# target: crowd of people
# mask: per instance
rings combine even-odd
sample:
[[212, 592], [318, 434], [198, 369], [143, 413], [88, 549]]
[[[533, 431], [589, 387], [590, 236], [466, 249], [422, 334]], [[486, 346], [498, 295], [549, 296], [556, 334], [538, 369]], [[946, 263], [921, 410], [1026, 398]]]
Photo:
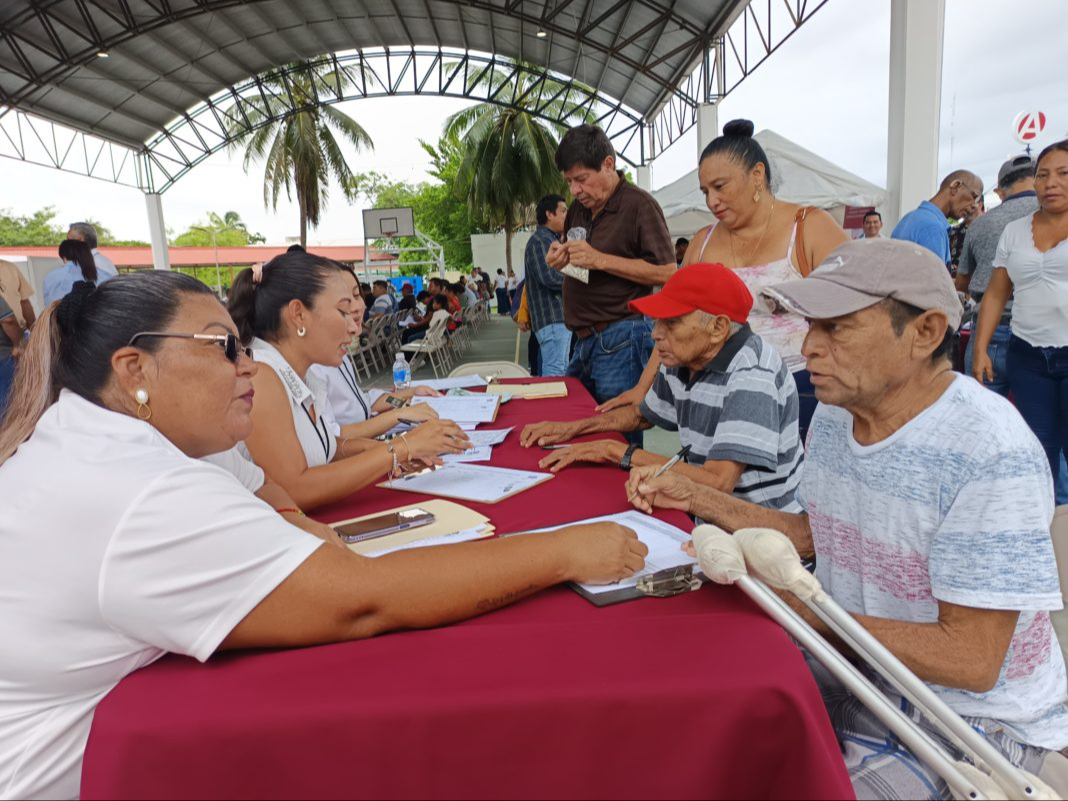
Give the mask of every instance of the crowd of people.
[[[536, 206], [537, 229], [526, 248], [523, 284], [504, 270], [401, 287], [398, 299], [388, 283], [361, 284], [350, 268], [300, 249], [238, 274], [225, 305], [193, 277], [158, 271], [114, 277], [86, 226], [74, 226], [59, 251], [66, 264], [46, 279], [47, 305], [35, 320], [28, 283], [0, 261], [0, 393], [13, 386], [0, 429], [0, 497], [17, 499], [0, 519], [0, 634], [8, 646], [0, 660], [0, 795], [74, 795], [95, 704], [125, 675], [171, 651], [206, 660], [219, 650], [298, 646], [363, 638], [390, 630], [442, 625], [495, 609], [565, 580], [611, 583], [642, 569], [647, 551], [632, 531], [608, 524], [363, 559], [304, 513], [469, 448], [468, 434], [412, 397], [437, 394], [428, 388], [364, 391], [347, 353], [367, 321], [399, 314], [407, 343], [494, 296], [503, 315], [521, 309], [539, 347], [542, 374], [577, 377], [599, 404], [586, 420], [537, 423], [520, 432], [524, 447], [550, 448], [540, 465], [555, 473], [584, 462], [627, 471], [620, 479], [637, 510], [677, 509], [727, 530], [766, 526], [786, 533], [832, 597], [1018, 766], [1038, 774], [1068, 746], [1068, 674], [1050, 617], [1063, 603], [1050, 531], [1068, 428], [1068, 141], [1006, 163], [997, 179], [1002, 205], [982, 215], [983, 181], [957, 170], [886, 238], [878, 211], [864, 217], [864, 239], [852, 241], [828, 213], [777, 198], [773, 167], [746, 121], [734, 121], [702, 152], [698, 175], [714, 224], [674, 242], [657, 201], [627, 180], [606, 133], [590, 124], [571, 129], [558, 145], [557, 166], [574, 201], [550, 193]], [[813, 663], [859, 797], [948, 798], [947, 785]], [[643, 432], [655, 426], [679, 432], [689, 456], [661, 475], [666, 459], [643, 448]], [[969, 317], [975, 319], [962, 376], [952, 361]], [[886, 686], [894, 703], [924, 725], [921, 714]], [[52, 533], [73, 531], [79, 536], [57, 548]], [[381, 439], [404, 419], [412, 428], [396, 438]]]

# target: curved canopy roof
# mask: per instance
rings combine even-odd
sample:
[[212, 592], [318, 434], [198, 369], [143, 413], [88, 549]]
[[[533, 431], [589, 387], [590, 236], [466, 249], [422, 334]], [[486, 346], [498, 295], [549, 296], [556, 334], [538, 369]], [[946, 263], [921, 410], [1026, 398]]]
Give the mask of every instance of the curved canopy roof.
[[355, 49], [433, 47], [482, 52], [529, 62], [589, 85], [649, 119], [703, 59], [713, 39], [743, 11], [749, 0], [8, 0], [0, 5], [0, 103], [130, 147], [141, 147], [188, 110], [250, 77], [294, 61]]

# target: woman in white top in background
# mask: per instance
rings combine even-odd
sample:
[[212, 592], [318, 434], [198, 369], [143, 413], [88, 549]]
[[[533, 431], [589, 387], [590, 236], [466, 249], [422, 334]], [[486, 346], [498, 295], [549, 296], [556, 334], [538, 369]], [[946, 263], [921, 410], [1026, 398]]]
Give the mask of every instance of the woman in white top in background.
[[[1036, 162], [1035, 188], [1041, 208], [1032, 215], [1012, 222], [1005, 229], [999, 242], [992, 278], [983, 299], [977, 328], [973, 372], [979, 381], [994, 379], [994, 369], [987, 349], [1009, 298], [1014, 297], [1006, 376], [1017, 407], [1046, 450], [1056, 486], [1060, 486], [1061, 454], [1068, 456], [1068, 139], [1045, 148]], [[1068, 502], [1058, 497], [1058, 503]]]
[[206, 285], [179, 273], [146, 270], [73, 293], [43, 314], [33, 331], [0, 437], [0, 588], [0, 799], [73, 798], [78, 796], [83, 756], [97, 704], [126, 676], [172, 651], [205, 661], [221, 649], [298, 647], [370, 637], [390, 630], [439, 626], [495, 609], [562, 581], [607, 582], [630, 576], [644, 564], [645, 549], [632, 533], [612, 524], [570, 528], [559, 532], [424, 549], [368, 559], [297, 529], [253, 496], [233, 475], [200, 459], [227, 451], [250, 434], [256, 366], [240, 346], [233, 321]]
[[238, 275], [231, 290], [229, 309], [243, 342], [251, 346], [257, 362], [272, 369], [259, 371], [252, 383], [259, 398], [253, 411], [254, 431], [244, 443], [253, 461], [290, 493], [301, 508], [307, 509], [340, 500], [394, 472], [399, 464], [419, 461], [438, 463], [441, 454], [461, 453], [471, 445], [465, 433], [451, 421], [431, 420], [388, 444], [367, 440], [359, 430], [342, 426], [339, 433], [330, 421], [326, 383], [309, 369], [314, 365], [340, 366], [356, 330], [353, 318], [353, 275], [348, 269], [328, 259], [305, 253], [287, 253], [272, 260], [260, 270], [246, 269]]
[[[375, 438], [396, 427], [401, 419], [421, 422], [437, 419], [437, 415], [429, 405], [409, 406], [405, 405], [415, 396], [438, 397], [441, 393], [426, 387], [412, 388], [404, 390], [373, 390], [366, 392], [361, 388], [358, 374], [350, 357], [346, 355], [339, 366], [313, 365], [310, 371], [326, 383], [335, 436], [341, 436], [343, 426], [348, 437]], [[354, 339], [361, 335], [366, 305], [354, 274], [351, 270], [353, 291], [352, 316], [356, 331]]]

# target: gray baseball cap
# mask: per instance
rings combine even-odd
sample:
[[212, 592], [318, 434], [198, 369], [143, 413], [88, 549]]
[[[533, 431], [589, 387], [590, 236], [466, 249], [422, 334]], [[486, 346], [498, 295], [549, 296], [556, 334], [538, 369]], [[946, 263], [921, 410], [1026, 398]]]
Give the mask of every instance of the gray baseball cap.
[[998, 186], [1000, 186], [1007, 176], [1013, 173], [1022, 170], [1029, 169], [1033, 174], [1036, 168], [1036, 164], [1032, 156], [1025, 154], [1021, 154], [1005, 162], [1001, 167], [998, 174]]
[[843, 244], [830, 254], [809, 277], [766, 288], [760, 293], [799, 315], [812, 319], [827, 319], [846, 316], [891, 298], [924, 310], [936, 309], [944, 311], [952, 328], [959, 331], [963, 312], [954, 284], [944, 264], [928, 249], [910, 242], [890, 239], [858, 239]]

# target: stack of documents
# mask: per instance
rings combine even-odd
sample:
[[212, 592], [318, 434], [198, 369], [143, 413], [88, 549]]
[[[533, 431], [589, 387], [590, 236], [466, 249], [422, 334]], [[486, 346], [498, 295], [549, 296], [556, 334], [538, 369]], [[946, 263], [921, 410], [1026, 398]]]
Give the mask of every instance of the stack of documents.
[[361, 555], [374, 557], [409, 549], [484, 539], [494, 535], [495, 529], [488, 518], [458, 504], [442, 500], [434, 500], [402, 507], [331, 524], [335, 527], [398, 512], [419, 509], [433, 514], [437, 520], [433, 524], [400, 532], [375, 539], [347, 545], [349, 549]]
[[446, 392], [453, 389], [470, 389], [486, 387], [488, 383], [486, 379], [477, 375], [471, 375], [452, 378], [418, 381], [413, 381], [410, 386], [413, 388], [426, 387], [442, 392]]
[[428, 405], [438, 414], [441, 419], [454, 421], [462, 426], [466, 424], [473, 425], [492, 423], [496, 420], [502, 397], [493, 395], [474, 395], [465, 397], [448, 397], [438, 398], [418, 397], [412, 398], [412, 406]]

